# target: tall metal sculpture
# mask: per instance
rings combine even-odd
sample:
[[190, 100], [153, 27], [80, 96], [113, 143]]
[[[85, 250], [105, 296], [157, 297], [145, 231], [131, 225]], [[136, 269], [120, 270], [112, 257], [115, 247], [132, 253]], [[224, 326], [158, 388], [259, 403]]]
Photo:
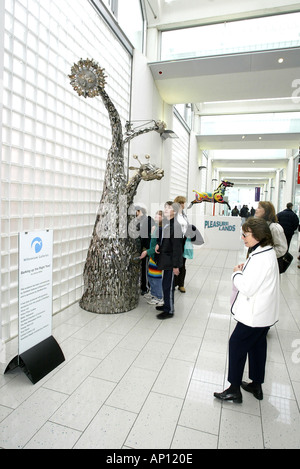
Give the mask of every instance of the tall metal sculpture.
[[101, 96], [103, 102], [108, 112], [112, 133], [112, 144], [109, 150], [107, 159], [103, 190], [84, 269], [84, 292], [79, 304], [85, 310], [97, 313], [118, 313], [131, 310], [137, 306], [140, 292], [139, 284], [140, 268], [139, 255], [134, 237], [129, 234], [131, 222], [135, 215], [128, 216], [128, 210], [131, 206], [139, 184], [141, 180], [161, 179], [164, 174], [163, 170], [158, 168], [149, 162], [145, 164], [140, 163], [140, 167], [135, 169], [136, 173], [127, 184], [124, 169], [124, 144], [133, 138], [146, 132], [155, 131], [162, 132], [166, 125], [160, 121], [154, 121], [152, 126], [132, 132], [123, 140], [122, 128], [119, 115], [114, 105], [105, 91], [105, 80], [104, 69], [91, 59], [82, 60], [73, 65], [69, 76], [71, 85], [80, 96], [91, 97]]

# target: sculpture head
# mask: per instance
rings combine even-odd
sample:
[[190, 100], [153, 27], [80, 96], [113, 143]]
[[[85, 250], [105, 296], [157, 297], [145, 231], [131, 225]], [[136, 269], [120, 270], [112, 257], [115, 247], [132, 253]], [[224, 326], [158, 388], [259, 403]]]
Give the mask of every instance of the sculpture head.
[[223, 180], [221, 181], [224, 186], [227, 187], [233, 187], [234, 183], [231, 182], [226, 180]]
[[94, 97], [100, 95], [100, 89], [104, 89], [105, 85], [105, 80], [104, 69], [100, 67], [97, 63], [90, 59], [85, 59], [87, 60], [80, 59], [78, 63], [73, 65], [71, 69], [70, 82], [74, 89], [78, 94], [79, 96], [90, 97]]
[[[129, 169], [132, 170], [136, 170], [136, 174], [140, 176], [142, 180], [149, 181], [157, 179], [158, 180], [162, 179], [164, 175], [164, 170], [149, 162], [147, 163], [142, 164], [139, 160], [137, 155], [133, 155], [134, 158], [137, 159], [140, 164], [140, 167], [136, 167], [130, 166]], [[145, 154], [145, 158], [149, 160], [150, 156]]]

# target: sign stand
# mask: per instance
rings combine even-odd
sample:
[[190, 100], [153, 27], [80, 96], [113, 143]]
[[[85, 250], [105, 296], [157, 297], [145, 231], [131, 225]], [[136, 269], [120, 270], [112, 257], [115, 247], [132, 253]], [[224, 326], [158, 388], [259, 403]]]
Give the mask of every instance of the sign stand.
[[60, 347], [54, 337], [50, 336], [35, 346], [12, 359], [6, 368], [4, 374], [18, 367], [24, 372], [33, 384], [35, 384], [59, 365], [65, 360], [65, 358]]
[[47, 230], [33, 233], [19, 233], [19, 314], [18, 355], [12, 359], [6, 368], [4, 374], [18, 367], [22, 369], [34, 385], [41, 379], [65, 360], [64, 356], [59, 345], [52, 335], [52, 264], [53, 242], [53, 231]]

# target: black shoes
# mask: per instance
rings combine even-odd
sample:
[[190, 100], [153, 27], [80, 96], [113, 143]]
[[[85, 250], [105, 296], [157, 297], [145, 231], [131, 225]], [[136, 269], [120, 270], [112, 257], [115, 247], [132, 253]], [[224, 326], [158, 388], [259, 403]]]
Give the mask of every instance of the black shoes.
[[[235, 403], [242, 403], [243, 399], [242, 398], [242, 394], [239, 387], [230, 386], [229, 388], [220, 393], [215, 392], [214, 397], [224, 401], [232, 401]], [[259, 400], [263, 400], [263, 394], [261, 385], [253, 382], [249, 383], [242, 381], [241, 386], [245, 391], [252, 393], [255, 398]]]
[[156, 306], [156, 310], [161, 311], [161, 313], [156, 316], [157, 318], [162, 320], [164, 319], [168, 319], [172, 317], [175, 314], [164, 311], [164, 305], [161, 306]]
[[173, 317], [173, 313], [164, 312], [163, 310], [163, 312], [157, 315], [156, 317], [161, 320], [168, 319]]
[[234, 391], [231, 390], [231, 387], [227, 389], [220, 393], [215, 392], [214, 395], [214, 397], [224, 401], [232, 401], [235, 403], [242, 403], [242, 395], [240, 390]]
[[263, 394], [262, 389], [260, 384], [250, 383], [249, 383], [242, 381], [241, 386], [245, 391], [252, 393], [255, 398], [259, 400], [262, 400], [263, 398]]

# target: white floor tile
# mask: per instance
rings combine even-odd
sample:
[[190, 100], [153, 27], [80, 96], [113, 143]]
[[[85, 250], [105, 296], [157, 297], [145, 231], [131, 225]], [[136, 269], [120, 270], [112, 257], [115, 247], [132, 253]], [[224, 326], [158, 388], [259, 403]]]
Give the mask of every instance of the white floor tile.
[[189, 384], [193, 369], [193, 363], [187, 361], [168, 358], [165, 363], [153, 387], [153, 391], [170, 396], [181, 398], [184, 398]]
[[188, 428], [178, 425], [175, 433], [171, 447], [173, 449], [182, 449], [186, 450], [197, 449], [217, 449], [218, 445], [218, 436]]
[[[282, 448], [300, 449], [300, 270], [292, 267], [281, 276], [280, 321], [268, 333], [268, 353], [265, 382], [263, 386], [264, 398], [261, 402], [243, 390], [243, 404], [223, 403], [214, 398], [213, 393], [227, 387], [227, 371], [228, 339], [236, 324], [229, 312], [232, 267], [245, 259], [245, 250], [241, 247], [240, 251], [211, 250], [204, 247], [195, 249], [195, 258], [187, 263], [186, 294], [175, 291], [175, 317], [166, 321], [157, 321], [155, 309], [142, 298], [135, 309], [124, 314], [100, 315], [84, 311], [76, 303], [55, 316], [53, 322], [53, 334], [60, 344], [66, 360], [34, 386], [19, 368], [0, 377], [0, 448], [30, 448], [57, 449], [61, 448], [150, 449], [178, 449], [267, 448], [271, 449]], [[6, 363], [17, 354], [17, 339], [6, 344], [5, 359]], [[295, 242], [292, 254], [297, 257], [297, 247]], [[2, 353], [0, 371], [5, 370]], [[248, 380], [248, 370], [246, 365], [244, 379]]]
[[97, 378], [88, 377], [51, 417], [52, 422], [82, 431], [86, 428], [104, 403], [114, 388], [116, 384], [111, 382], [102, 380]]
[[72, 449], [74, 445], [81, 435], [81, 432], [68, 427], [55, 424], [56, 423], [46, 422], [44, 426], [39, 430], [29, 442], [29, 443], [25, 445], [25, 449]]
[[74, 447], [76, 449], [111, 449], [122, 448], [124, 442], [136, 418], [136, 414], [120, 409], [104, 405], [101, 408], [91, 423], [82, 435]]
[[138, 413], [141, 409], [147, 396], [149, 393], [157, 376], [157, 372], [132, 366], [120, 381], [108, 399], [106, 403], [111, 406]]
[[[242, 413], [243, 412], [236, 412], [228, 408], [223, 408], [219, 436], [219, 449], [263, 449], [263, 441], [261, 423], [260, 417]], [[240, 405], [232, 403], [232, 407]]]
[[183, 400], [172, 397], [159, 394], [153, 392], [148, 397], [143, 408], [140, 413], [125, 443], [127, 447], [136, 448], [166, 449], [170, 447], [178, 418], [182, 405]]

